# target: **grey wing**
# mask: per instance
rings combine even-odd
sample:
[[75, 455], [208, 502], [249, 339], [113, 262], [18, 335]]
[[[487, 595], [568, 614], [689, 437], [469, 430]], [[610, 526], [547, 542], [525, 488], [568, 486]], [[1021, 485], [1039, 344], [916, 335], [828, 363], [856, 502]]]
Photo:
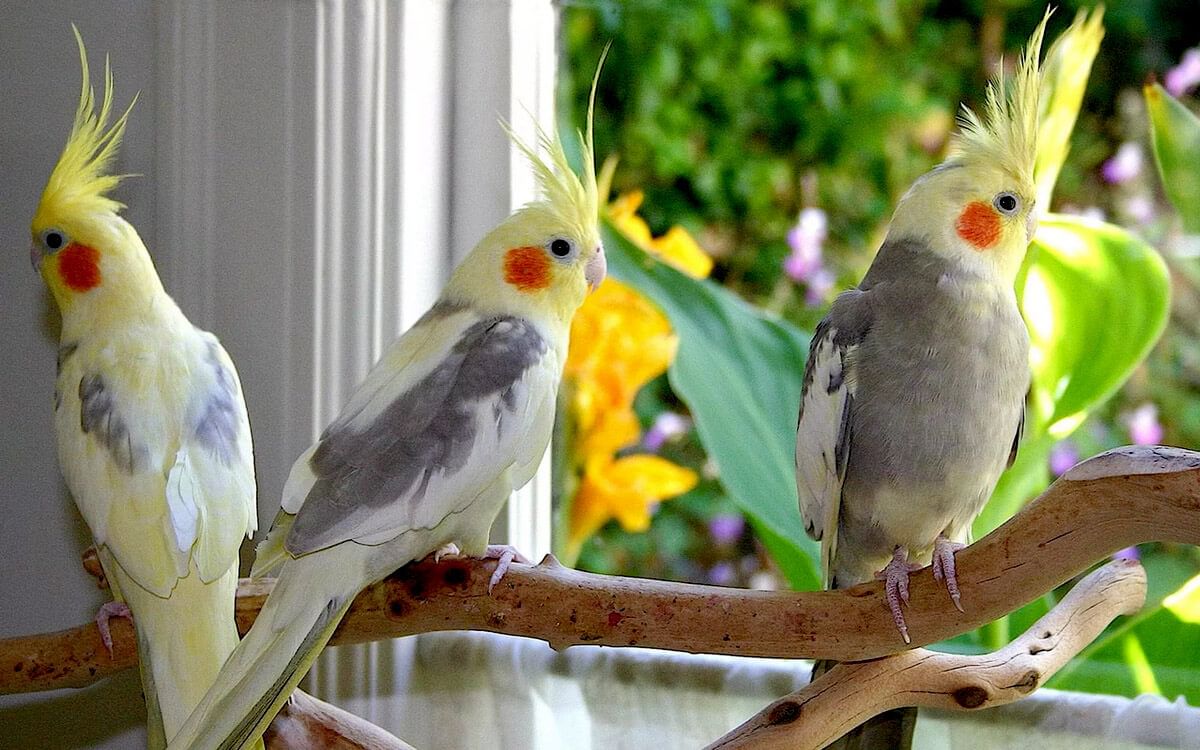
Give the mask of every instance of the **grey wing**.
[[530, 399], [530, 389], [544, 385], [529, 382], [529, 373], [547, 353], [548, 343], [530, 322], [514, 317], [492, 317], [468, 326], [436, 366], [401, 392], [367, 424], [339, 421], [324, 434], [307, 461], [315, 480], [290, 528], [284, 545], [292, 555], [302, 555], [348, 539], [377, 543], [376, 536], [413, 528], [431, 528], [483, 489], [475, 485], [492, 483], [511, 464]]
[[854, 364], [858, 346], [869, 327], [868, 306], [863, 293], [854, 290], [841, 295], [829, 315], [819, 324], [811, 342], [802, 391], [796, 443], [796, 480], [801, 515], [809, 537], [822, 542], [822, 567], [827, 577], [835, 551], [843, 481], [848, 463], [856, 382]]

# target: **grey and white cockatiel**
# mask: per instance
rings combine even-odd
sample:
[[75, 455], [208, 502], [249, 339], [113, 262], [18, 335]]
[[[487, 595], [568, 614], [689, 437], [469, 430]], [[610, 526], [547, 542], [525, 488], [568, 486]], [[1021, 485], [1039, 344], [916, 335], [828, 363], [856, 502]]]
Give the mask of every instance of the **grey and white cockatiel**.
[[513, 559], [511, 549], [498, 554], [487, 547], [490, 527], [511, 492], [531, 479], [549, 443], [572, 317], [590, 289], [601, 282], [607, 269], [598, 229], [598, 193], [593, 165], [590, 106], [587, 134], [582, 143], [583, 177], [572, 172], [560, 140], [539, 130], [539, 143], [547, 159], [517, 140], [532, 166], [543, 197], [518, 210], [484, 237], [453, 274], [435, 306], [388, 349], [319, 440], [296, 461], [284, 489], [281, 509], [266, 540], [260, 544], [253, 576], [280, 567], [275, 587], [250, 631], [229, 658], [212, 688], [169, 747], [231, 750], [253, 746], [308, 669], [361, 589], [409, 562], [454, 547], [471, 556], [494, 555], [501, 559], [490, 582], [494, 586]]
[[932, 561], [935, 577], [944, 581], [955, 605], [961, 608], [953, 555], [968, 540], [971, 524], [989, 498], [1002, 472], [1014, 460], [1024, 419], [1024, 398], [1029, 384], [1028, 337], [1015, 297], [1014, 280], [1036, 228], [1034, 169], [1039, 95], [1039, 54], [1044, 20], [1030, 40], [1009, 92], [1000, 78], [990, 89], [982, 119], [966, 108], [948, 160], [917, 180], [898, 204], [885, 240], [859, 287], [840, 294], [815, 331], [807, 361], [797, 430], [796, 467], [800, 509], [809, 536], [821, 542], [823, 579], [830, 588], [844, 588], [876, 578], [884, 579], [888, 603], [901, 636], [910, 641], [903, 613], [910, 571]]

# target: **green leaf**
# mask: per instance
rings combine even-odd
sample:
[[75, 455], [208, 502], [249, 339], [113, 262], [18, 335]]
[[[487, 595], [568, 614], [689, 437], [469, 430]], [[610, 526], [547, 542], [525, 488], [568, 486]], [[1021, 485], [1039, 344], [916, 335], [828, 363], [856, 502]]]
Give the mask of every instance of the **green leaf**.
[[1181, 216], [1186, 231], [1192, 234], [1200, 234], [1200, 120], [1181, 103], [1169, 94], [1159, 84], [1149, 84], [1144, 89], [1151, 129], [1151, 140], [1157, 166], [1167, 195]]
[[807, 347], [806, 336], [785, 321], [771, 318], [712, 281], [694, 279], [648, 255], [605, 221], [602, 230], [611, 275], [641, 292], [661, 308], [679, 336], [679, 351], [667, 374], [673, 390], [690, 408], [700, 439], [717, 466], [721, 481], [732, 499], [749, 518], [758, 535], [794, 588], [818, 588], [820, 582], [817, 545], [807, 537], [799, 516], [793, 466], [795, 424]]
[[1018, 293], [1031, 340], [1033, 421], [1036, 427], [1044, 426], [1053, 438], [1061, 439], [1081, 423], [1089, 411], [1113, 395], [1151, 349], [1167, 324], [1170, 302], [1170, 278], [1165, 263], [1153, 248], [1127, 231], [1112, 225], [1071, 216], [1053, 215], [1043, 220], [1018, 281]]
[[1167, 268], [1156, 251], [1137, 237], [1113, 225], [1065, 215], [1051, 215], [1043, 219], [1017, 281], [1017, 292], [1030, 335], [1032, 378], [1025, 437], [1013, 467], [1003, 475], [987, 507], [972, 526], [976, 539], [1000, 525], [1046, 485], [1049, 478], [1046, 463], [1054, 442], [1069, 435], [1089, 413], [1116, 392], [1150, 350], [1165, 328], [1170, 308], [1170, 282]]

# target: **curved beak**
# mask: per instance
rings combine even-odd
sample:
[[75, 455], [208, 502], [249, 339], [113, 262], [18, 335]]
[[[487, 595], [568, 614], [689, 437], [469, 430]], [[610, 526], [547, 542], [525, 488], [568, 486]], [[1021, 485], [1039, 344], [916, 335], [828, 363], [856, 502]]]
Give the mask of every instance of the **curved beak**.
[[1031, 242], [1037, 232], [1039, 219], [1037, 210], [1032, 210], [1027, 214], [1026, 223], [1026, 227], [1027, 244]]
[[30, 249], [30, 256], [31, 264], [35, 272], [40, 272], [40, 264], [42, 260], [42, 255], [36, 243], [31, 242]]
[[589, 287], [589, 291], [594, 291], [605, 278], [607, 270], [607, 265], [605, 253], [602, 245], [598, 245], [594, 254], [588, 261], [585, 267], [585, 278]]

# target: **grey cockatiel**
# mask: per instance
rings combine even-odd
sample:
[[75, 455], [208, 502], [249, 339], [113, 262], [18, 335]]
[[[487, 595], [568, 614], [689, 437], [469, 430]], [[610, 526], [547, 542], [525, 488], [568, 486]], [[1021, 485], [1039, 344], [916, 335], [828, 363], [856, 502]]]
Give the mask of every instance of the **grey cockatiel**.
[[885, 581], [888, 602], [902, 638], [910, 640], [901, 608], [907, 597], [909, 571], [932, 561], [935, 577], [944, 581], [955, 605], [961, 607], [953, 555], [968, 539], [970, 528], [1018, 448], [1028, 385], [1028, 337], [1014, 294], [1014, 279], [1036, 227], [1034, 180], [1039, 78], [1038, 55], [1045, 21], [1031, 39], [1009, 93], [1001, 80], [990, 88], [983, 118], [966, 109], [949, 159], [916, 181], [897, 206], [884, 243], [859, 287], [841, 294], [815, 331], [806, 368], [797, 431], [796, 464], [800, 510], [809, 535], [820, 541], [825, 585], [839, 589], [879, 577]]

